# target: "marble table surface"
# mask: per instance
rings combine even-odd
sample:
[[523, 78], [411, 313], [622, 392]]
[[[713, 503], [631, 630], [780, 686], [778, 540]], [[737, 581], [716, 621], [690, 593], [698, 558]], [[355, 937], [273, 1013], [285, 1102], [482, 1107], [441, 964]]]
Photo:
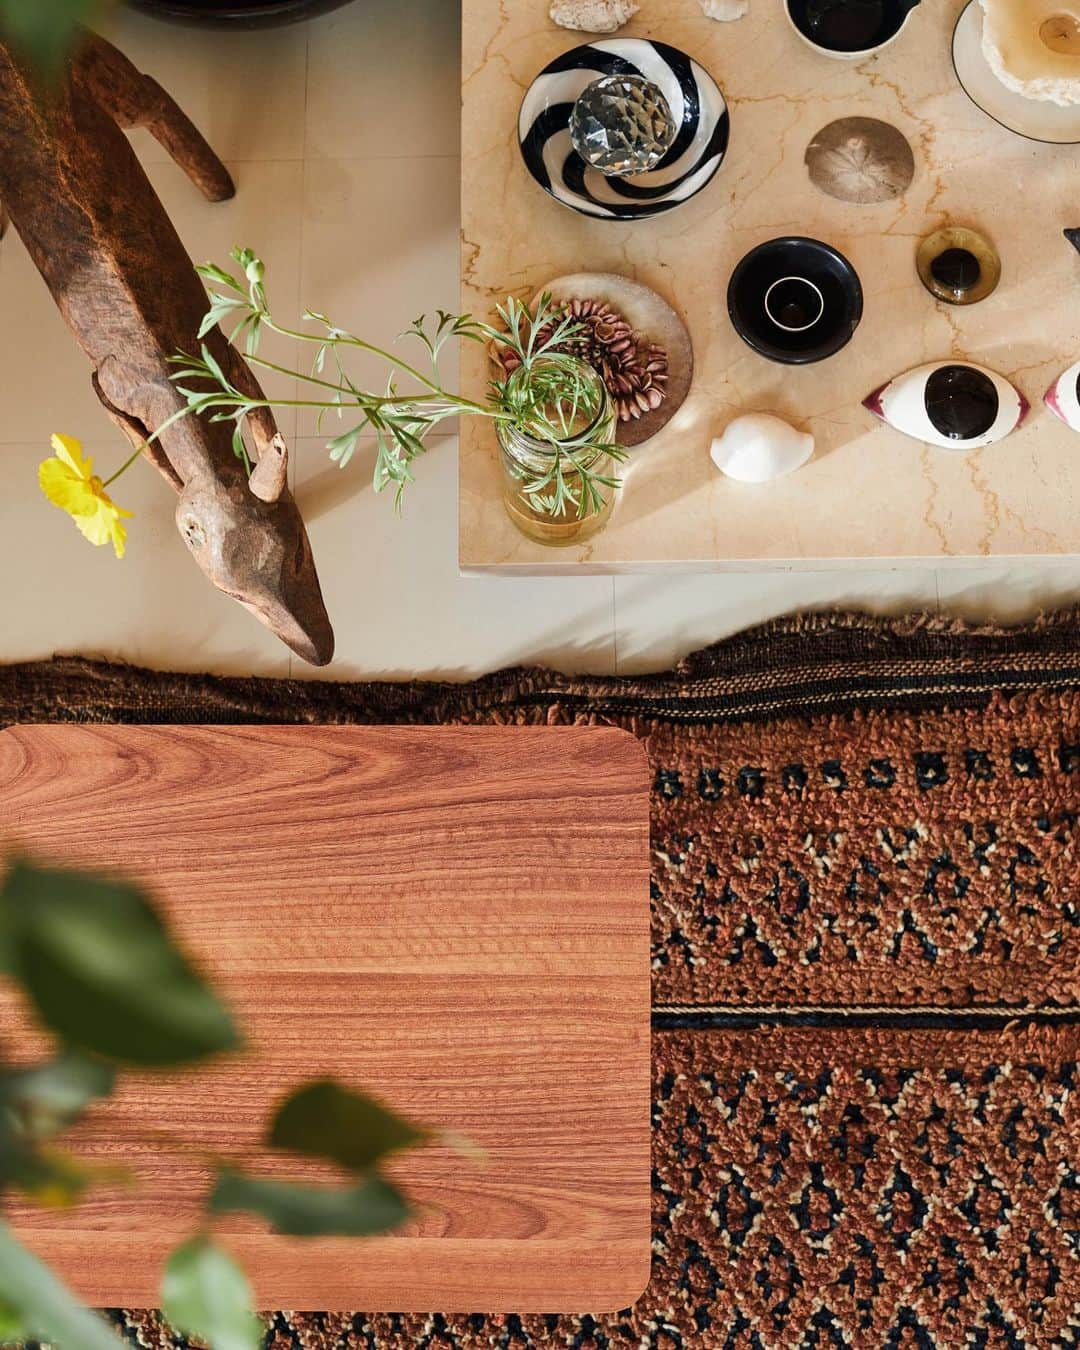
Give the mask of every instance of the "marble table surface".
[[[718, 79], [731, 109], [731, 141], [721, 170], [696, 198], [665, 215], [635, 223], [589, 219], [548, 198], [523, 167], [515, 133], [523, 90], [549, 60], [587, 38], [555, 27], [547, 17], [548, 0], [463, 0], [462, 308], [486, 316], [508, 292], [530, 297], [550, 278], [582, 270], [621, 272], [661, 291], [684, 315], [695, 345], [696, 371], [691, 395], [664, 432], [631, 454], [619, 503], [607, 528], [582, 545], [551, 550], [521, 537], [503, 513], [495, 434], [479, 420], [461, 428], [459, 557], [463, 570], [520, 572], [714, 570], [841, 560], [924, 559], [1080, 554], [1080, 439], [1041, 406], [1044, 389], [1080, 355], [1080, 258], [1061, 236], [1062, 227], [1080, 224], [1080, 148], [1031, 143], [1001, 128], [970, 103], [957, 84], [950, 56], [952, 30], [965, 0], [932, 0], [919, 6], [897, 44], [859, 65], [821, 57], [802, 44], [785, 23], [780, 0], [753, 0], [747, 17], [726, 25], [704, 18], [696, 0], [646, 0], [621, 35], [661, 39], [690, 53]], [[793, 233], [823, 238], [847, 253], [861, 275], [866, 303], [862, 324], [848, 348], [827, 362], [804, 368], [775, 366], [746, 347], [731, 328], [725, 298], [728, 275], [746, 250], [773, 236]], [[860, 400], [892, 376], [929, 360], [965, 358], [987, 365], [1013, 380], [1035, 407], [1024, 427], [1000, 443], [966, 455], [925, 446], [877, 423]], [[824, 196], [809, 181], [803, 155], [811, 138], [827, 122], [846, 115], [875, 115], [901, 128], [915, 150], [916, 177], [905, 195], [886, 205], [854, 206]], [[773, 411], [815, 434], [817, 455], [798, 473], [766, 485], [737, 484], [716, 472], [708, 444], [738, 413]], [[965, 309], [937, 303], [915, 277], [914, 252], [923, 235], [949, 222], [980, 228], [996, 243], [1003, 261], [1002, 283], [990, 299]], [[463, 344], [464, 392], [480, 397], [488, 377], [481, 348]]]

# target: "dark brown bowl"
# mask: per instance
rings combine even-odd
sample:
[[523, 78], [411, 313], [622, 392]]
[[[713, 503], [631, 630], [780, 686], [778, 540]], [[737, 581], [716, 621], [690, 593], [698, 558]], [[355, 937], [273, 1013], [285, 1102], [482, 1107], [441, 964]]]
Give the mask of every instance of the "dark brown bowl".
[[299, 22], [339, 7], [350, 0], [128, 0], [131, 7], [161, 19], [194, 25], [236, 28], [256, 28]]

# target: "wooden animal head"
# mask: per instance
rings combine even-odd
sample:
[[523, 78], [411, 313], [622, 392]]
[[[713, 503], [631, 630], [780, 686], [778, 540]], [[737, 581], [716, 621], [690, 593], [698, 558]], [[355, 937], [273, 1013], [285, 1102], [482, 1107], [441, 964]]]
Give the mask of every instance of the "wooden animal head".
[[279, 494], [269, 502], [259, 498], [242, 472], [225, 480], [208, 472], [190, 476], [181, 490], [176, 512], [177, 528], [199, 566], [214, 585], [240, 602], [304, 660], [316, 665], [326, 665], [334, 654], [334, 636], [315, 576], [312, 554], [303, 520], [283, 483]]

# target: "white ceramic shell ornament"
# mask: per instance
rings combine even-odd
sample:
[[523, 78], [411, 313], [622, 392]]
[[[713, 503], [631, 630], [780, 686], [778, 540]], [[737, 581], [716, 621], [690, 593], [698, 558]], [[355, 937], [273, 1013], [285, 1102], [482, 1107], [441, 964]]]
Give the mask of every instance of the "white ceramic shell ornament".
[[639, 11], [639, 6], [631, 0], [553, 0], [549, 10], [550, 17], [555, 24], [567, 29], [590, 33], [613, 33], [626, 24]]
[[1080, 431], [1080, 360], [1068, 368], [1048, 389], [1044, 397], [1045, 404], [1058, 418], [1073, 430]]
[[970, 362], [944, 361], [920, 366], [893, 379], [866, 398], [863, 405], [884, 422], [919, 441], [962, 453], [1002, 440], [1022, 423], [1030, 408], [1026, 398], [1003, 376]]
[[741, 19], [750, 11], [750, 0], [700, 0], [701, 8], [705, 16], [720, 22], [732, 22]]
[[713, 441], [710, 450], [711, 457], [717, 468], [728, 477], [744, 483], [764, 483], [793, 472], [804, 465], [812, 456], [815, 442], [812, 435], [800, 432], [780, 418], [769, 414], [747, 414], [735, 418], [720, 437]]

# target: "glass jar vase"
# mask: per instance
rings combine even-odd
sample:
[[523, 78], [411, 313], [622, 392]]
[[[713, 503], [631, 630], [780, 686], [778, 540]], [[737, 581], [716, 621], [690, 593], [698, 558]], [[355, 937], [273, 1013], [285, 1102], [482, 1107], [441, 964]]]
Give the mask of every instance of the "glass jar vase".
[[[565, 546], [581, 542], [598, 532], [612, 512], [617, 486], [597, 484], [600, 502], [590, 501], [586, 492], [584, 509], [579, 505], [583, 495], [582, 468], [587, 474], [613, 479], [617, 466], [609, 450], [615, 444], [616, 412], [602, 377], [587, 363], [575, 360], [582, 393], [569, 416], [564, 405], [546, 409], [545, 423], [566, 432], [555, 440], [530, 430], [528, 422], [499, 421], [496, 425], [502, 470], [504, 507], [516, 527], [532, 540], [550, 546]], [[557, 455], [562, 458], [562, 474], [569, 498], [557, 511], [540, 499], [553, 496], [553, 484], [549, 482], [539, 493], [527, 492], [528, 485], [546, 481], [554, 468]], [[507, 383], [508, 399], [512, 406], [523, 382], [543, 372], [545, 357], [536, 358], [529, 370], [522, 366], [511, 374]]]

